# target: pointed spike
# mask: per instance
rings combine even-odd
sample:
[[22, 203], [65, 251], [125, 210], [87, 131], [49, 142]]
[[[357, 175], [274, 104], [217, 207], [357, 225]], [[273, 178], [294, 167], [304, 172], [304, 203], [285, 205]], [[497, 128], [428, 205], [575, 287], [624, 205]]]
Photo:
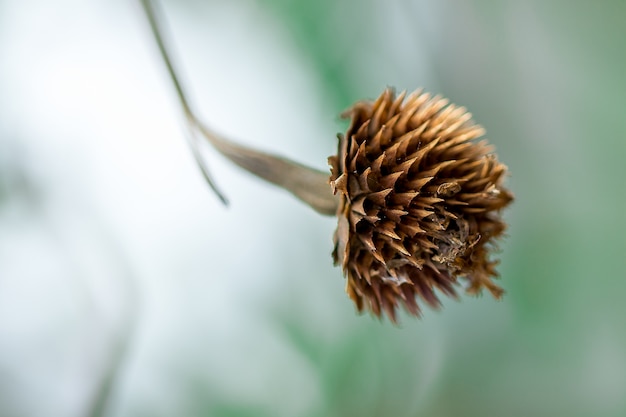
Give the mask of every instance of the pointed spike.
[[475, 208], [467, 207], [463, 209], [464, 212], [468, 214], [476, 214], [483, 213], [487, 211], [487, 208], [485, 207], [479, 207]]
[[406, 256], [411, 256], [411, 255], [402, 243], [395, 240], [387, 241], [387, 245], [391, 247], [397, 251], [398, 252]]
[[407, 285], [402, 285], [402, 297], [404, 301], [404, 305], [409, 313], [417, 317], [421, 316], [421, 312], [415, 300], [415, 294], [411, 286]]
[[364, 245], [372, 254], [376, 252], [376, 248], [373, 242], [371, 234], [359, 234], [357, 235], [359, 239]]
[[398, 150], [400, 146], [400, 143], [396, 142], [391, 147], [387, 148], [384, 152], [385, 157], [383, 163], [384, 166], [393, 166], [396, 164], [396, 160], [398, 157]]
[[357, 212], [353, 210], [351, 210], [348, 214], [350, 222], [351, 225], [355, 225], [355, 226], [364, 219], [364, 216], [360, 213]]
[[353, 200], [353, 201], [351, 205], [351, 211], [359, 214], [365, 217], [366, 213], [366, 212], [364, 208], [365, 199], [366, 195], [362, 195]]
[[409, 208], [409, 213], [419, 219], [424, 219], [432, 215], [433, 213], [434, 212], [428, 210], [416, 208]]
[[396, 129], [395, 128], [396, 123], [399, 121], [401, 115], [400, 114], [396, 114], [392, 111], [390, 111], [390, 115], [393, 114], [393, 115], [385, 124], [390, 130], [392, 134], [392, 136], [395, 136]]
[[379, 280], [375, 279], [377, 280], [373, 280], [371, 287], [372, 292], [367, 295], [367, 300], [369, 301], [372, 312], [377, 316], [380, 317], [381, 313], [380, 305], [381, 305], [380, 287]]
[[379, 233], [388, 237], [389, 237], [394, 240], [402, 240], [402, 238], [396, 234], [397, 233], [392, 230], [394, 229], [384, 228], [378, 228], [378, 233]]
[[333, 194], [337, 194], [336, 193], [338, 189], [340, 191], [347, 195], [347, 176], [345, 172], [344, 172], [335, 180], [330, 182]]
[[425, 230], [419, 227], [416, 222], [414, 223], [400, 223], [398, 226], [402, 231], [406, 233], [409, 237], [414, 238], [417, 234], [421, 233], [425, 233]]
[[451, 135], [459, 128], [469, 120], [470, 120], [471, 116], [468, 117], [468, 113], [462, 114], [465, 112], [465, 108], [461, 107], [456, 109], [454, 114], [449, 117], [454, 120], [456, 120], [440, 132], [441, 137], [447, 137]]
[[419, 124], [412, 123], [413, 118], [422, 104], [426, 102], [430, 97], [430, 93], [422, 93], [421, 89], [418, 93], [417, 91], [410, 95], [405, 104], [402, 110], [400, 118], [396, 125], [396, 133], [408, 130]]
[[368, 161], [366, 155], [366, 141], [363, 141], [358, 147], [356, 151], [352, 157], [349, 162], [349, 166], [353, 169], [362, 169], [363, 166], [368, 165]]
[[429, 285], [426, 281], [422, 279], [417, 282], [416, 284], [419, 289], [420, 296], [434, 309], [438, 309], [441, 305], [440, 301], [434, 292], [431, 285]]
[[379, 225], [377, 228], [378, 233], [379, 233], [385, 236], [389, 237], [394, 240], [401, 240], [401, 237], [396, 234], [394, 230], [395, 226], [395, 224], [391, 222], [387, 222], [383, 225]]
[[348, 198], [352, 198], [353, 199], [357, 197], [363, 193], [361, 192], [357, 177], [353, 175], [348, 175], [348, 183], [347, 187], [349, 191]]
[[400, 109], [406, 95], [406, 90], [403, 90], [396, 98], [395, 100], [390, 107], [389, 112], [391, 115], [395, 115], [398, 116], [397, 112]]
[[371, 118], [372, 122], [369, 127], [369, 133], [372, 137], [380, 128], [383, 122], [382, 120], [385, 112], [388, 106], [388, 104], [393, 93], [392, 93], [390, 89], [386, 89], [382, 95], [378, 98], [374, 104], [374, 113]]
[[422, 238], [424, 239], [419, 239], [419, 246], [423, 249], [421, 250], [427, 251], [431, 250], [438, 249], [438, 246], [426, 238]]
[[371, 201], [380, 206], [385, 206], [386, 204], [386, 198], [393, 189], [392, 188], [388, 188], [374, 193], [371, 193], [367, 195], [367, 199]]
[[389, 219], [397, 223], [401, 223], [401, 218], [410, 213], [407, 211], [396, 209], [385, 209], [384, 211], [383, 209], [383, 214]]
[[411, 142], [416, 136], [420, 134], [419, 130], [409, 130], [409, 131], [403, 134], [395, 140], [399, 143], [407, 142]]
[[362, 272], [363, 277], [368, 284], [369, 285], [371, 285], [372, 284], [371, 273], [370, 269], [366, 268], [363, 268], [363, 274]]
[[393, 130], [386, 124], [384, 125], [383, 125], [379, 132], [380, 132], [380, 140], [379, 138], [380, 147], [387, 147], [391, 141], [393, 136]]
[[358, 180], [361, 190], [368, 192], [370, 191], [368, 178], [371, 174], [372, 170], [371, 167], [367, 167], [363, 173], [359, 175]]
[[392, 295], [387, 296], [382, 299], [383, 308], [391, 321], [392, 323], [397, 324], [397, 320], [395, 308], [395, 300]]
[[406, 172], [399, 171], [398, 172], [394, 172], [379, 179], [379, 185], [384, 188], [392, 189], [395, 185], [399, 178], [403, 176]]
[[394, 172], [408, 172], [415, 164], [419, 162], [419, 158], [415, 157], [405, 161], [398, 165], [397, 165], [393, 168]]
[[352, 137], [352, 141], [356, 142], [360, 142], [356, 138], [362, 139], [366, 137], [367, 137], [367, 132], [369, 131], [369, 127], [371, 123], [371, 122], [370, 118], [363, 123]]
[[384, 125], [383, 124], [381, 128], [377, 130], [376, 134], [369, 140], [368, 147], [369, 149], [372, 153], [377, 151], [381, 149], [382, 146], [383, 136], [384, 131], [388, 128]]
[[399, 142], [399, 144], [396, 156], [402, 158], [406, 160], [409, 152], [409, 148], [413, 146], [414, 142], [412, 139], [411, 140], [407, 140]]
[[430, 169], [426, 171], [422, 171], [419, 175], [434, 177], [443, 169], [449, 166], [457, 163], [457, 161], [455, 160], [450, 160], [448, 161], [444, 161], [439, 163]]
[[385, 159], [385, 155], [383, 152], [373, 163], [372, 161], [371, 167], [374, 172], [380, 172], [383, 164], [383, 162]]
[[415, 191], [419, 191], [435, 177], [431, 176], [426, 176], [428, 177], [420, 178], [416, 178], [409, 181], [408, 182], [406, 186], [407, 188]]
[[413, 154], [409, 156], [412, 157], [419, 159], [421, 161], [433, 148], [437, 146], [439, 142], [439, 138], [435, 138], [420, 149], [419, 149]]
[[446, 201], [446, 205], [453, 206], [466, 206], [470, 204], [464, 201], [461, 201], [457, 199], [447, 199]]
[[411, 256], [406, 256], [405, 259], [418, 269], [423, 269], [423, 267], [424, 261], [420, 259], [419, 261], [414, 255], [409, 255]]
[[420, 192], [414, 191], [410, 192], [398, 193], [396, 193], [393, 195], [391, 200], [393, 204], [395, 204], [399, 205], [403, 207], [408, 207], [409, 205], [413, 200], [419, 193]]
[[386, 265], [386, 260], [385, 260], [380, 252], [381, 251], [376, 250], [376, 251], [371, 252], [371, 255], [379, 262], [384, 265], [385, 263]]
[[429, 206], [433, 206], [438, 203], [440, 203], [444, 201], [444, 199], [438, 197], [434, 197], [422, 196], [419, 200], [420, 205], [428, 207]]

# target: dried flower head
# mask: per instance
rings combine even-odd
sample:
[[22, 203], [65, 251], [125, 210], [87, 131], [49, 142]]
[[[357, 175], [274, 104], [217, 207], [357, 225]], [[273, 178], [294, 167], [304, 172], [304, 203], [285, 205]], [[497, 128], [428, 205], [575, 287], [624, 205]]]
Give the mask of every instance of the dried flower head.
[[495, 262], [488, 257], [495, 239], [503, 234], [506, 227], [499, 214], [500, 210], [512, 201], [512, 194], [502, 186], [507, 167], [498, 162], [486, 140], [477, 141], [484, 133], [483, 128], [473, 123], [465, 108], [452, 105], [445, 99], [416, 91], [405, 99], [404, 92], [397, 97], [392, 89], [388, 89], [374, 102], [359, 102], [343, 115], [352, 120], [345, 136], [339, 136], [339, 155], [328, 158], [332, 168], [331, 185], [340, 198], [333, 256], [336, 264], [341, 265], [347, 277], [347, 291], [359, 310], [368, 309], [379, 317], [383, 311], [395, 322], [397, 304], [402, 304], [411, 314], [420, 315], [417, 297], [433, 307], [440, 306], [436, 291], [455, 297], [459, 278], [467, 281], [467, 292], [475, 294], [486, 288], [497, 298], [504, 292], [491, 280], [497, 276]]
[[345, 136], [340, 136], [338, 155], [328, 158], [332, 169], [329, 186], [328, 173], [308, 167], [291, 160], [244, 146], [218, 134], [203, 123], [190, 105], [168, 52], [157, 11], [150, 0], [142, 0], [143, 9], [185, 115], [191, 135], [191, 148], [206, 180], [225, 204], [225, 199], [214, 183], [200, 153], [196, 138], [203, 137], [220, 153], [245, 170], [288, 191], [321, 214], [338, 216], [333, 256], [336, 264], [341, 265], [347, 278], [347, 291], [360, 311], [367, 309], [380, 317], [383, 311], [395, 322], [398, 303], [404, 305], [409, 312], [417, 316], [421, 313], [416, 299], [421, 298], [434, 308], [439, 306], [436, 290], [455, 297], [459, 278], [467, 281], [467, 292], [476, 294], [486, 287], [497, 299], [503, 292], [491, 279], [497, 277], [496, 262], [488, 257], [495, 239], [502, 235], [506, 227], [498, 212], [512, 201], [512, 194], [502, 186], [507, 168], [496, 159], [485, 140], [477, 141], [485, 132], [471, 121], [471, 115], [463, 108], [448, 104], [447, 100], [417, 91], [405, 99], [404, 92], [397, 97], [389, 88], [374, 102], [358, 102], [343, 116], [351, 118], [351, 124]]

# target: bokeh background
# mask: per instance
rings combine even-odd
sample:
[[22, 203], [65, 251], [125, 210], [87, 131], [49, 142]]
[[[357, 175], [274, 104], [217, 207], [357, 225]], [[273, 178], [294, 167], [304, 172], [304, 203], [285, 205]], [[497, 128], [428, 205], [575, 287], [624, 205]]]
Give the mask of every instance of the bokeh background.
[[209, 417], [320, 416], [582, 416], [626, 416], [626, 6], [623, 0], [484, 1], [266, 0], [163, 1], [179, 64], [194, 101], [207, 124], [240, 141], [324, 169], [336, 145], [335, 134], [347, 128], [337, 115], [357, 99], [374, 98], [388, 85], [407, 90], [424, 87], [470, 109], [512, 172], [508, 182], [518, 199], [506, 215], [511, 227], [502, 247], [500, 271], [507, 296], [498, 303], [488, 296], [444, 301], [443, 311], [428, 311], [420, 321], [403, 314], [399, 327], [358, 314], [345, 294], [342, 274], [331, 262], [333, 219], [320, 217], [291, 196], [236, 169], [207, 147], [204, 153], [217, 182], [232, 202], [225, 209], [206, 186], [187, 146], [181, 112], [137, 1], [0, 0], [0, 415], [4, 417], [49, 416], [205, 416]]

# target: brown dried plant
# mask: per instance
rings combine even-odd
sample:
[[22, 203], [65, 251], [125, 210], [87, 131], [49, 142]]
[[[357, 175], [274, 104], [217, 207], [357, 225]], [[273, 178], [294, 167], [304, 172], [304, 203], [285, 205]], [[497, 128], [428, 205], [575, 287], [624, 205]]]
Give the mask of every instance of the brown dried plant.
[[[287, 190], [322, 214], [337, 216], [338, 226], [335, 233], [333, 257], [336, 265], [341, 265], [346, 277], [346, 291], [360, 311], [367, 310], [380, 317], [384, 313], [395, 323], [399, 305], [415, 316], [420, 316], [419, 298], [435, 309], [440, 306], [437, 291], [456, 298], [459, 281], [465, 281], [468, 294], [479, 294], [485, 287], [496, 299], [502, 295], [502, 289], [494, 283], [497, 261], [490, 258], [496, 239], [503, 235], [506, 226], [499, 213], [514, 197], [503, 185], [507, 169], [496, 157], [491, 146], [483, 139], [484, 130], [474, 123], [465, 108], [449, 104], [446, 99], [419, 91], [407, 96], [387, 88], [376, 101], [360, 101], [343, 114], [352, 121], [345, 135], [339, 135], [338, 154], [330, 157], [331, 174], [273, 155], [242, 146], [217, 134], [202, 123], [191, 109], [172, 64], [161, 34], [162, 30], [150, 0], [141, 0], [152, 30], [181, 102], [192, 134], [198, 134], [229, 159], [246, 170]], [[209, 175], [193, 135], [192, 150], [208, 182], [222, 200], [226, 202]]]
[[455, 286], [459, 277], [469, 282], [468, 292], [476, 294], [486, 287], [497, 299], [503, 292], [491, 279], [496, 276], [495, 261], [489, 260], [489, 252], [495, 238], [501, 236], [506, 227], [498, 212], [512, 201], [512, 194], [501, 185], [507, 168], [498, 161], [486, 141], [475, 141], [485, 133], [480, 126], [474, 124], [464, 108], [448, 104], [446, 99], [415, 91], [405, 101], [405, 92], [397, 96], [388, 88], [375, 102], [359, 102], [344, 114], [352, 120], [345, 136], [340, 136], [338, 155], [328, 158], [332, 167], [331, 186], [340, 197], [334, 255], [335, 263], [341, 265], [347, 277], [347, 291], [360, 310], [366, 308], [379, 316], [383, 310], [395, 321], [397, 305], [402, 303], [411, 314], [419, 315], [418, 297], [433, 307], [440, 306], [435, 290], [450, 296], [456, 296]]

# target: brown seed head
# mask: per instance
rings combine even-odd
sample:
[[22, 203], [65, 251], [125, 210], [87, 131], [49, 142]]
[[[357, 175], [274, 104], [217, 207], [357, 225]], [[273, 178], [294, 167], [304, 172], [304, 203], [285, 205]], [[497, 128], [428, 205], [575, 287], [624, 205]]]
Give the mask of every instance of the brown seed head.
[[358, 102], [343, 115], [352, 119], [345, 136], [339, 135], [339, 155], [328, 158], [332, 168], [331, 185], [340, 198], [333, 256], [336, 264], [341, 265], [347, 277], [346, 290], [360, 311], [367, 308], [379, 317], [384, 310], [393, 322], [396, 318], [396, 306], [401, 303], [412, 314], [419, 315], [418, 297], [434, 308], [440, 305], [435, 290], [455, 298], [459, 278], [467, 281], [467, 292], [476, 294], [486, 287], [494, 297], [499, 298], [504, 291], [491, 280], [498, 276], [494, 266], [498, 263], [488, 258], [496, 238], [502, 235], [506, 227], [498, 212], [512, 201], [512, 195], [502, 184], [507, 168], [498, 162], [486, 140], [477, 141], [484, 133], [483, 128], [473, 123], [465, 108], [449, 104], [447, 100], [418, 91], [405, 98], [405, 92], [397, 97], [392, 89], [388, 89], [374, 102]]

